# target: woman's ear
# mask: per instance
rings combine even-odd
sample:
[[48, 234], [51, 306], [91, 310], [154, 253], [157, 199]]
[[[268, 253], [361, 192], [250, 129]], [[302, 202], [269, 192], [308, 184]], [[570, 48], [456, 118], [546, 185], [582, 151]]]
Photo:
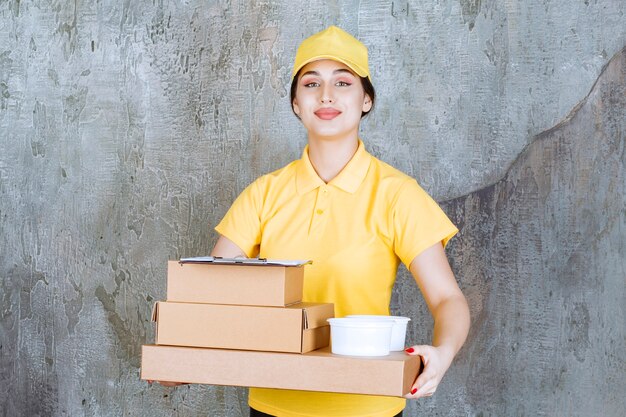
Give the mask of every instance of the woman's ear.
[[299, 117], [300, 115], [300, 111], [299, 107], [297, 103], [297, 99], [294, 99], [292, 103], [292, 107], [295, 114]]
[[365, 113], [369, 112], [372, 108], [373, 104], [371, 99], [369, 95], [366, 94], [364, 98], [363, 106], [362, 108], [362, 112]]

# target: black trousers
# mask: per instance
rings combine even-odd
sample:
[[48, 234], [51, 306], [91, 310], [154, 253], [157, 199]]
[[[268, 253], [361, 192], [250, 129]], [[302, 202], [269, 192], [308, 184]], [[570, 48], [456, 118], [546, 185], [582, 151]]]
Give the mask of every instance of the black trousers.
[[[259, 411], [252, 408], [250, 408], [250, 417], [275, 417], [270, 415]], [[402, 417], [402, 411], [395, 416], [393, 417]]]

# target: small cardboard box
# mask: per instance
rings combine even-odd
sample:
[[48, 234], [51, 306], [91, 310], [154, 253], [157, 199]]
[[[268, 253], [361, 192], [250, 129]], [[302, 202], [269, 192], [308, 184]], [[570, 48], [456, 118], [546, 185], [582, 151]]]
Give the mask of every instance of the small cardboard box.
[[142, 350], [141, 379], [221, 385], [289, 389], [344, 393], [367, 394], [399, 397], [408, 394], [420, 370], [421, 362], [419, 356], [410, 356], [403, 352], [392, 352], [389, 356], [368, 358], [333, 355], [328, 348], [313, 351], [302, 355], [285, 353], [143, 345]]
[[206, 257], [207, 258], [189, 258], [185, 260], [168, 262], [167, 281], [167, 301], [244, 305], [278, 306], [282, 307], [302, 301], [304, 266], [309, 261], [273, 261], [253, 259], [230, 259]]
[[156, 335], [156, 344], [164, 345], [187, 346], [302, 353], [328, 346], [330, 339], [330, 327], [326, 319], [334, 317], [334, 304], [300, 303], [284, 307], [240, 306], [231, 305], [163, 302], [156, 302], [152, 320], [157, 322]]

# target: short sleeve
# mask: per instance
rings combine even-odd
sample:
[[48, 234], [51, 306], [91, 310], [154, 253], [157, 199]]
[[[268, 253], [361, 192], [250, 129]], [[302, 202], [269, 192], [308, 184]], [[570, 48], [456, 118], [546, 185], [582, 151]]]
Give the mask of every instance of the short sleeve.
[[459, 231], [439, 206], [419, 185], [415, 180], [408, 180], [400, 187], [392, 208], [392, 216], [394, 235], [394, 251], [405, 265], [408, 268], [413, 260], [424, 250], [440, 241], [445, 248], [446, 243]]
[[256, 248], [260, 244], [261, 232], [261, 223], [260, 216], [263, 198], [259, 184], [262, 179], [258, 179], [251, 184], [239, 195], [221, 221], [215, 228], [216, 231], [230, 240], [243, 250], [247, 257], [253, 257]]

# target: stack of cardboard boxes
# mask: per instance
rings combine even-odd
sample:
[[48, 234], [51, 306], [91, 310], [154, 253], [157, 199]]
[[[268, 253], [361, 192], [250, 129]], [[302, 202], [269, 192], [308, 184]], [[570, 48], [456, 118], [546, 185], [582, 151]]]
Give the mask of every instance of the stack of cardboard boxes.
[[156, 323], [156, 345], [143, 345], [141, 379], [152, 380], [225, 385], [400, 396], [408, 393], [420, 367], [420, 359], [397, 351], [386, 357], [368, 358], [333, 355], [329, 350], [330, 330], [327, 319], [334, 316], [333, 304], [323, 303], [301, 303], [305, 262], [291, 261], [235, 260], [207, 258], [202, 261], [183, 262], [173, 261], [168, 262], [167, 289], [167, 301], [154, 304], [153, 319]]

